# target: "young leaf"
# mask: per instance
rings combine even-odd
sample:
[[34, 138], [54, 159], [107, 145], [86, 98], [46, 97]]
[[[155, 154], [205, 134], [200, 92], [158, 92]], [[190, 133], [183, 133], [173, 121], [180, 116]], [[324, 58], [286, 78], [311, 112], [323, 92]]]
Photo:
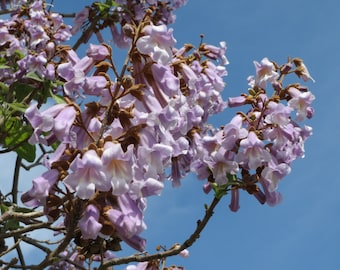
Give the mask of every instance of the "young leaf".
[[24, 143], [17, 148], [16, 147], [16, 152], [19, 156], [20, 157], [24, 159], [29, 162], [33, 162], [35, 160], [36, 156], [36, 146], [34, 145], [32, 145], [26, 142], [24, 142]]

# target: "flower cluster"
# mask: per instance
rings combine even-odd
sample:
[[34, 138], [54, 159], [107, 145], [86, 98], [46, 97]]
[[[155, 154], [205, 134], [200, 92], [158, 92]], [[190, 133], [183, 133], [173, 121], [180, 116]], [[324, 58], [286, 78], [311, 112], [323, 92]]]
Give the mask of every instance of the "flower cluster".
[[[256, 75], [248, 78], [250, 89], [246, 94], [223, 101], [221, 94], [225, 87], [224, 78], [227, 74], [226, 42], [221, 42], [217, 47], [203, 42], [198, 46], [187, 44], [180, 48], [175, 48], [176, 40], [168, 24], [174, 21], [173, 10], [185, 4], [185, 0], [163, 1], [116, 1], [109, 7], [98, 2], [78, 13], [72, 28], [65, 25], [58, 14], [47, 12], [43, 0], [26, 4], [9, 20], [0, 22], [0, 57], [10, 66], [0, 70], [1, 81], [9, 85], [21, 80], [34, 79], [34, 83], [44, 84], [54, 81], [48, 92], [59, 102], [46, 109], [41, 107], [44, 100], [33, 92], [23, 101], [29, 105], [22, 120], [32, 128], [28, 142], [52, 147], [53, 152], [44, 156], [45, 173], [33, 180], [32, 188], [21, 195], [22, 202], [30, 207], [42, 207], [50, 222], [60, 222], [67, 236], [70, 231], [76, 248], [64, 251], [57, 256], [62, 260], [50, 269], [72, 269], [72, 265], [62, 259], [68, 257], [81, 266], [86, 259], [110, 260], [114, 255], [110, 252], [120, 250], [121, 240], [142, 253], [145, 249], [146, 241], [140, 234], [147, 228], [143, 218], [148, 196], [161, 195], [165, 180], [170, 180], [173, 186], [179, 186], [186, 173], [193, 172], [200, 179], [208, 179], [204, 189], [207, 193], [213, 188], [216, 197], [231, 191], [231, 211], [237, 211], [239, 207], [239, 191], [242, 189], [253, 195], [262, 203], [276, 204], [282, 199], [277, 190], [279, 181], [291, 171], [291, 164], [296, 158], [304, 156], [304, 142], [312, 133], [311, 127], [302, 125], [303, 121], [313, 116], [312, 102], [315, 97], [301, 84], [282, 85], [284, 77], [294, 73], [304, 80], [312, 79], [301, 59], [295, 58], [280, 66], [266, 58], [255, 63]], [[119, 73], [114, 61], [111, 46], [90, 44], [83, 57], [70, 47], [59, 45], [83, 27], [86, 42], [94, 32], [101, 41], [100, 29], [109, 28], [118, 47], [128, 46], [127, 57]], [[221, 129], [214, 129], [208, 123], [209, 117], [229, 107], [247, 106], [247, 113], [239, 112]], [[155, 269], [151, 261], [127, 269]], [[273, 94], [269, 94], [268, 85], [272, 86]]]
[[52, 60], [56, 54], [57, 45], [68, 40], [71, 36], [70, 27], [64, 24], [61, 14], [55, 13], [50, 13], [46, 11], [45, 4], [42, 0], [34, 1], [30, 4], [26, 4], [18, 5], [18, 11], [14, 13], [10, 19], [4, 20], [0, 20], [0, 58], [2, 63], [7, 63], [7, 68], [0, 68], [0, 81], [9, 84], [26, 79], [28, 74], [34, 73], [41, 78], [54, 79], [55, 65]]
[[[56, 69], [56, 77], [64, 82], [60, 92], [66, 99], [67, 103], [53, 105], [42, 113], [33, 102], [24, 115], [34, 129], [29, 142], [50, 145], [58, 143], [56, 151], [45, 159], [46, 172], [34, 181], [33, 187], [22, 195], [23, 202], [31, 207], [44, 206], [46, 213], [52, 221], [64, 217], [67, 224], [73, 219], [63, 208], [65, 203], [63, 197], [73, 196], [85, 202], [78, 224], [80, 241], [76, 243], [84, 249], [81, 253], [86, 253], [86, 247], [89, 243], [93, 244], [103, 239], [116, 250], [120, 239], [141, 252], [145, 247], [145, 240], [138, 235], [147, 227], [143, 220], [143, 214], [146, 204], [146, 197], [161, 194], [165, 179], [170, 179], [175, 187], [180, 185], [180, 181], [186, 173], [190, 171], [190, 165], [195, 149], [191, 146], [192, 134], [199, 130], [204, 130], [209, 116], [223, 110], [227, 106], [220, 96], [224, 86], [222, 77], [227, 74], [224, 65], [228, 63], [224, 55], [226, 47], [224, 42], [218, 47], [202, 44], [196, 49], [189, 45], [177, 50], [173, 48], [176, 42], [171, 31], [164, 24], [157, 26], [153, 24], [151, 18], [146, 16], [143, 22], [133, 30], [137, 34], [135, 46], [131, 46], [127, 69], [131, 72], [112, 81], [108, 72], [113, 65], [111, 51], [107, 45], [91, 45], [83, 58], [79, 58], [74, 50], [69, 49], [65, 51], [64, 60]], [[89, 95], [98, 100], [87, 103], [82, 108], [76, 104], [76, 100]], [[72, 200], [69, 205], [71, 214], [75, 211], [76, 203]], [[218, 60], [215, 65], [212, 60]], [[171, 174], [167, 174], [170, 168]]]
[[[209, 178], [209, 183], [204, 187], [207, 192], [216, 185], [228, 187], [232, 190], [232, 197], [230, 207], [232, 211], [237, 211], [239, 207], [239, 189], [243, 189], [254, 195], [262, 204], [266, 202], [270, 205], [275, 205], [281, 201], [281, 195], [277, 190], [279, 181], [291, 172], [290, 164], [297, 158], [304, 157], [304, 142], [312, 133], [312, 127], [301, 124], [305, 119], [313, 117], [313, 110], [311, 104], [315, 97], [306, 87], [296, 84], [283, 87], [282, 83], [283, 77], [290, 73], [295, 73], [299, 76], [301, 72], [301, 59], [295, 58], [280, 67], [266, 58], [259, 63], [255, 61], [256, 75], [248, 78], [250, 87], [249, 94], [243, 94], [238, 97], [229, 98], [228, 104], [230, 107], [251, 106], [247, 113], [239, 113], [219, 131], [207, 136], [196, 134], [194, 140], [201, 150], [196, 152], [195, 161], [192, 167], [197, 174], [199, 178]], [[305, 81], [311, 78], [307, 69], [304, 69]], [[269, 97], [268, 83], [273, 87], [273, 94]], [[295, 68], [293, 70], [293, 63], [298, 63]], [[262, 186], [262, 190], [258, 187], [258, 183]]]

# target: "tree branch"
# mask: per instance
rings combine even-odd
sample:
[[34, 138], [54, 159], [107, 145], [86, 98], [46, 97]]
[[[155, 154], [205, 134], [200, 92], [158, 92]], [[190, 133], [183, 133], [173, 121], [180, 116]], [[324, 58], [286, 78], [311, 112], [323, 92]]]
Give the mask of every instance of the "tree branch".
[[30, 225], [26, 227], [11, 231], [3, 233], [0, 233], [0, 238], [4, 238], [3, 239], [10, 237], [16, 236], [20, 236], [25, 233], [39, 229], [47, 229], [55, 231], [59, 231], [63, 229], [62, 227], [57, 227], [59, 228], [53, 227], [51, 227], [51, 223], [43, 222], [42, 223], [34, 224]]
[[[41, 270], [39, 269], [44, 269], [53, 262], [57, 258], [59, 258], [59, 254], [66, 249], [70, 242], [74, 236], [74, 232], [79, 220], [79, 216], [78, 215], [74, 215], [70, 221], [69, 225], [67, 228], [67, 232], [63, 240], [59, 246], [54, 250], [52, 252], [48, 253], [44, 261], [41, 262], [37, 267], [33, 267], [32, 269], [36, 269]], [[74, 206], [74, 210], [78, 212], [81, 207], [81, 202], [80, 200], [76, 200]]]
[[200, 236], [200, 234], [203, 230], [212, 216], [215, 208], [221, 199], [214, 197], [214, 198], [210, 206], [206, 210], [205, 214], [202, 220], [198, 220], [196, 229], [193, 233], [183, 244], [179, 245], [175, 245], [172, 249], [159, 253], [148, 255], [134, 255], [126, 257], [114, 259], [106, 262], [99, 267], [98, 270], [104, 270], [108, 268], [106, 267], [117, 265], [126, 264], [132, 262], [142, 262], [155, 260], [159, 259], [163, 259], [171, 256], [178, 255], [180, 252], [193, 245]]
[[22, 158], [17, 155], [14, 172], [13, 179], [12, 190], [11, 192], [12, 196], [12, 200], [14, 204], [17, 204], [18, 185], [19, 181], [19, 175], [21, 164]]
[[21, 237], [22, 241], [23, 241], [36, 247], [40, 249], [46, 253], [47, 253], [47, 254], [51, 252], [51, 250], [47, 247], [37, 242], [37, 240], [26, 236], [23, 236]]
[[15, 219], [24, 222], [31, 219], [38, 218], [44, 216], [44, 214], [42, 211], [38, 212], [30, 212], [26, 213], [22, 212], [18, 212], [12, 211], [14, 210], [10, 208], [10, 209], [0, 216], [0, 223], [4, 222], [10, 219]]

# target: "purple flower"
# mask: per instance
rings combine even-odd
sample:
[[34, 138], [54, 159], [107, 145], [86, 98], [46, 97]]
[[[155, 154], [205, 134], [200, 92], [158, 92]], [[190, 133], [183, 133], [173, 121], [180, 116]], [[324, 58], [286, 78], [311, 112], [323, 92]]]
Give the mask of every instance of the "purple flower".
[[45, 201], [47, 196], [48, 196], [49, 192], [53, 186], [57, 181], [59, 176], [59, 174], [58, 170], [53, 169], [44, 173], [39, 177], [33, 180], [33, 184], [32, 188], [28, 191], [22, 194], [21, 199], [24, 204], [30, 207], [34, 207], [41, 206], [45, 205]]
[[241, 106], [246, 104], [247, 100], [245, 96], [239, 96], [235, 97], [232, 97], [228, 98], [228, 106], [231, 107], [236, 107]]
[[273, 83], [279, 76], [277, 72], [275, 71], [275, 67], [273, 63], [267, 58], [263, 58], [259, 64], [257, 61], [254, 61], [255, 68], [256, 70], [256, 74], [255, 78], [252, 76], [248, 78], [249, 84], [253, 89], [256, 86], [265, 89], [266, 87], [267, 82]]
[[310, 118], [312, 114], [310, 113], [311, 111], [310, 106], [315, 97], [311, 92], [302, 92], [297, 89], [291, 86], [288, 90], [289, 93], [292, 98], [288, 101], [288, 105], [292, 108], [296, 110], [297, 110], [296, 117], [297, 121], [302, 121], [306, 119], [306, 117]]
[[76, 133], [73, 131], [71, 129], [75, 120], [76, 116], [76, 111], [74, 107], [72, 106], [65, 106], [65, 108], [58, 113], [54, 119], [54, 122], [53, 133], [59, 141], [66, 143], [70, 143], [71, 146], [75, 146], [76, 138]]
[[142, 252], [145, 248], [145, 240], [138, 235], [147, 228], [143, 220], [143, 213], [145, 206], [144, 202], [141, 200], [132, 200], [127, 193], [118, 197], [118, 200], [120, 209], [111, 209], [106, 212], [107, 216], [114, 225], [118, 233], [120, 238], [133, 248]]
[[37, 0], [39, 1], [34, 1], [30, 6], [29, 10], [29, 14], [32, 20], [34, 20], [36, 23], [43, 24], [46, 22], [47, 18], [45, 18], [45, 14], [43, 6], [43, 1]]
[[224, 149], [227, 150], [232, 150], [235, 146], [236, 141], [243, 138], [247, 137], [248, 133], [248, 131], [244, 128], [242, 128], [242, 124], [243, 120], [242, 121], [242, 116], [236, 114], [228, 124], [224, 126], [223, 131], [223, 136], [221, 144]]
[[144, 197], [155, 195], [160, 195], [164, 185], [162, 181], [165, 179], [164, 172], [165, 168], [169, 162], [172, 151], [172, 147], [165, 145], [156, 143], [152, 145], [152, 148], [147, 146], [139, 146], [136, 157], [137, 165], [134, 169], [134, 180], [131, 184], [131, 189], [134, 194], [139, 194]]
[[239, 209], [240, 208], [239, 203], [239, 190], [237, 187], [236, 189], [232, 189], [231, 192], [231, 202], [229, 206], [230, 210], [234, 212], [237, 212]]
[[84, 85], [85, 81], [85, 77], [86, 73], [90, 70], [93, 65], [93, 59], [87, 56], [86, 56], [81, 59], [80, 60], [73, 51], [69, 51], [69, 57], [70, 62], [59, 64], [57, 70], [57, 74], [66, 81], [63, 88], [65, 92], [69, 97], [74, 95], [78, 97], [80, 88]]
[[275, 190], [271, 192], [269, 188], [268, 187], [270, 186], [270, 182], [268, 180], [261, 178], [260, 177], [260, 182], [263, 188], [266, 200], [266, 203], [271, 206], [274, 206], [278, 204], [282, 201], [282, 194]]
[[173, 5], [174, 9], [177, 9], [183, 6], [187, 3], [188, 0], [174, 0], [174, 4]]
[[[46, 110], [42, 114], [37, 108], [37, 104], [31, 104], [29, 108], [25, 111], [25, 116], [29, 121], [34, 130], [33, 134], [29, 140], [29, 143], [33, 144], [40, 143], [50, 145], [56, 141], [57, 138], [60, 142], [68, 143], [74, 145], [76, 139], [76, 135], [71, 129], [76, 116], [76, 112], [73, 106], [69, 106], [66, 104], [58, 104], [53, 106]], [[46, 137], [41, 137], [44, 133]]]
[[168, 30], [166, 25], [162, 24], [157, 26], [151, 23], [144, 28], [144, 35], [138, 39], [136, 44], [137, 48], [140, 53], [150, 55], [153, 60], [163, 65], [167, 64], [171, 61], [172, 57], [172, 52], [171, 48], [173, 47], [176, 42], [172, 34], [173, 30], [171, 29]]
[[285, 163], [276, 164], [275, 162], [271, 161], [263, 170], [261, 174], [261, 177], [266, 180], [269, 184], [267, 187], [268, 191], [271, 192], [275, 191], [278, 187], [278, 183], [282, 178], [290, 173], [291, 169], [289, 165]]
[[89, 14], [89, 9], [87, 8], [85, 8], [76, 14], [74, 21], [74, 24], [71, 31], [73, 35], [79, 31], [83, 24], [88, 18]]
[[294, 110], [290, 107], [286, 106], [281, 103], [270, 101], [267, 106], [266, 116], [265, 118], [265, 122], [269, 124], [273, 124], [274, 126], [279, 125], [279, 126], [283, 126], [287, 125], [290, 121], [290, 113]]
[[98, 222], [100, 214], [100, 213], [97, 207], [92, 204], [89, 204], [86, 208], [85, 212], [83, 216], [79, 221], [79, 227], [82, 233], [82, 237], [85, 239], [96, 239], [103, 225]]
[[225, 149], [221, 148], [217, 151], [212, 153], [211, 154], [210, 158], [205, 161], [208, 165], [213, 175], [214, 179], [217, 184], [222, 185], [226, 184], [228, 181], [227, 174], [235, 174], [238, 172], [239, 168], [238, 164], [234, 160], [234, 155], [233, 153], [228, 151], [226, 153]]
[[42, 52], [42, 53], [35, 55], [28, 55], [22, 59], [18, 61], [18, 64], [21, 70], [27, 72], [27, 71], [32, 72], [36, 72], [43, 78], [46, 72], [45, 64], [47, 63], [46, 55], [45, 52]]
[[211, 45], [204, 45], [203, 50], [206, 51], [205, 55], [210, 58], [215, 60], [218, 59], [220, 60], [221, 64], [221, 65], [225, 65], [229, 64], [229, 62], [225, 55], [226, 49], [227, 49], [226, 42], [222, 41], [221, 43], [220, 41], [220, 47], [218, 47]]
[[123, 49], [128, 47], [131, 43], [131, 38], [127, 37], [124, 33], [122, 29], [120, 31], [118, 30], [116, 25], [110, 25], [111, 35], [112, 33], [113, 40], [116, 46]]
[[180, 85], [179, 80], [172, 72], [168, 66], [164, 66], [160, 64], [153, 64], [151, 67], [152, 73], [160, 90], [164, 93], [169, 97], [171, 98], [178, 93]]
[[96, 190], [102, 191], [106, 191], [110, 190], [111, 186], [111, 182], [106, 176], [103, 170], [103, 163], [94, 150], [90, 150], [85, 152], [82, 157], [78, 155], [71, 164], [70, 168], [73, 172], [64, 179], [64, 183], [72, 192], [75, 191], [77, 192], [77, 196], [82, 199], [87, 199], [91, 198], [94, 194]]
[[63, 18], [60, 14], [56, 13], [50, 13], [49, 18], [51, 21], [50, 25], [50, 29], [52, 30], [53, 35], [53, 39], [59, 42], [63, 42], [68, 40], [71, 38], [72, 34], [70, 28], [70, 26], [64, 24], [63, 22]]
[[149, 178], [142, 182], [142, 185], [140, 189], [142, 197], [146, 197], [154, 195], [160, 195], [162, 191], [164, 188], [164, 184], [158, 180], [157, 180], [153, 178]]
[[133, 161], [132, 154], [133, 156], [133, 147], [131, 144], [127, 149], [125, 153], [120, 144], [111, 142], [106, 142], [104, 146], [104, 151], [101, 160], [102, 160], [103, 168], [102, 168], [107, 178], [111, 183], [113, 189], [112, 192], [115, 195], [121, 195], [129, 190], [129, 185], [133, 178], [133, 173], [132, 169]]
[[149, 262], [141, 262], [136, 265], [129, 265], [124, 269], [127, 270], [149, 270], [148, 266]]
[[30, 47], [35, 48], [44, 44], [48, 44], [47, 43], [50, 39], [50, 38], [45, 31], [43, 26], [41, 25], [35, 24], [30, 20], [24, 21], [25, 27], [29, 32], [30, 34]]
[[107, 88], [108, 83], [107, 79], [103, 76], [92, 76], [90, 77], [86, 77], [85, 82], [84, 86], [83, 84], [84, 94], [91, 95], [99, 96], [103, 94], [103, 91], [106, 86]]
[[102, 45], [98, 45], [90, 44], [88, 49], [86, 52], [86, 54], [87, 56], [92, 58], [97, 61], [101, 61], [105, 59], [109, 54], [109, 51], [107, 47]]
[[246, 168], [253, 169], [255, 169], [261, 166], [265, 163], [270, 161], [271, 160], [271, 156], [269, 152], [264, 148], [264, 146], [263, 142], [259, 139], [258, 138], [255, 133], [251, 131], [249, 133], [247, 138], [241, 140], [240, 144], [241, 150], [242, 151], [238, 153], [236, 157], [236, 161], [242, 166]]

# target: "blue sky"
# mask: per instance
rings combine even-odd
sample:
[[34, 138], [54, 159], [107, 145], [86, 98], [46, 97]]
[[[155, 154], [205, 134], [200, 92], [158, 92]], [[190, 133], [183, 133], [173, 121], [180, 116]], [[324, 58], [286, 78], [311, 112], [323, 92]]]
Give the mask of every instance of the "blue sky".
[[[213, 217], [198, 241], [190, 250], [190, 257], [186, 259], [179, 258], [169, 259], [169, 264], [176, 263], [185, 266], [186, 270], [201, 269], [270, 270], [297, 269], [319, 269], [336, 270], [340, 269], [340, 180], [337, 172], [338, 166], [340, 129], [339, 110], [340, 91], [338, 86], [340, 54], [340, 2], [336, 0], [299, 0], [215, 1], [189, 0], [188, 4], [177, 12], [177, 20], [174, 26], [174, 35], [178, 42], [178, 47], [185, 43], [199, 44], [200, 34], [204, 34], [206, 43], [217, 44], [224, 39], [228, 46], [227, 54], [230, 64], [227, 68], [229, 73], [225, 80], [228, 83], [223, 97], [235, 96], [247, 90], [247, 76], [254, 73], [253, 60], [261, 60], [263, 56], [282, 64], [289, 56], [303, 59], [316, 82], [307, 84], [317, 98], [314, 104], [315, 116], [309, 123], [314, 128], [314, 134], [306, 144], [306, 157], [294, 163], [291, 174], [282, 181], [279, 188], [284, 198], [283, 202], [275, 207], [263, 206], [245, 193], [241, 193], [240, 210], [236, 213], [231, 213], [228, 208], [229, 198], [225, 197], [217, 208]], [[196, 223], [204, 214], [204, 204], [210, 202], [212, 195], [204, 195], [201, 188], [203, 183], [190, 176], [182, 182], [181, 188], [174, 189], [169, 186], [164, 191], [163, 196], [150, 199], [146, 216], [148, 228], [143, 235], [148, 238], [148, 251], [153, 252], [158, 244], [169, 247], [174, 243], [184, 241], [194, 230]], [[69, 6], [62, 6], [63, 11], [74, 11], [79, 10], [81, 0], [69, 2]], [[214, 124], [223, 125], [229, 121], [231, 114], [227, 113], [214, 118]], [[12, 169], [9, 165], [2, 173], [1, 182], [12, 176]], [[28, 182], [39, 173], [35, 171], [23, 176], [22, 180]], [[67, 1], [55, 0], [57, 7]], [[4, 157], [0, 157], [0, 162], [4, 165]]]

